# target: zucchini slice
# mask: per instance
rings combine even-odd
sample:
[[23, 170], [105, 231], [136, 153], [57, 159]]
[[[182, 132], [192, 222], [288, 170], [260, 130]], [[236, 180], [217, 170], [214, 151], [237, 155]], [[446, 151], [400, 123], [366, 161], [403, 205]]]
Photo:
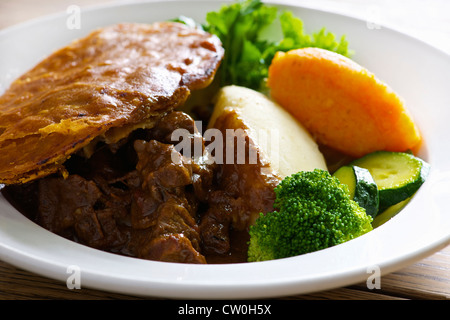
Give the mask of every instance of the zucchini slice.
[[384, 151], [376, 151], [352, 162], [353, 165], [368, 169], [379, 189], [379, 200], [380, 212], [393, 205], [405, 200], [413, 195], [420, 187], [426, 179], [430, 168], [429, 164], [417, 157], [409, 153]]
[[372, 223], [373, 228], [376, 228], [388, 221], [396, 215], [408, 204], [411, 199], [411, 197], [398, 203], [390, 207], [389, 207], [382, 212], [379, 213], [374, 219]]
[[376, 216], [379, 210], [379, 193], [378, 188], [373, 178], [367, 169], [356, 166], [343, 166], [336, 171], [333, 175], [342, 183], [347, 185], [349, 189], [351, 199], [358, 203], [361, 207], [365, 209], [367, 214], [373, 217]]

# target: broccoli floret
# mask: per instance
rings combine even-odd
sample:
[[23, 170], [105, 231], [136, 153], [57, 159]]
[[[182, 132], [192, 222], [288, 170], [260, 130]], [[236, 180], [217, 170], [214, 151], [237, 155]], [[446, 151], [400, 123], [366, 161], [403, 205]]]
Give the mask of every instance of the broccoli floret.
[[313, 171], [303, 171], [284, 178], [275, 189], [276, 199], [274, 203], [274, 211], [261, 215], [249, 229], [250, 238], [248, 252], [248, 261], [260, 261], [276, 259], [299, 255], [323, 249], [351, 240], [372, 230], [372, 217], [366, 214], [365, 210], [350, 198], [347, 186], [341, 183], [326, 170], [317, 169]]

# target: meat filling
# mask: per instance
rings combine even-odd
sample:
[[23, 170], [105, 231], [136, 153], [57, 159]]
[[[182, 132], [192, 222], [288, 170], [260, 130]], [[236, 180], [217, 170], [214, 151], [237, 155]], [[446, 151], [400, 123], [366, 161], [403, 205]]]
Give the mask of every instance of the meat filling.
[[89, 159], [81, 155], [74, 155], [66, 162], [65, 166], [70, 175], [66, 178], [56, 175], [49, 176], [28, 184], [4, 187], [8, 196], [23, 199], [26, 193], [29, 200], [21, 210], [41, 226], [54, 233], [94, 248], [144, 259], [186, 263], [206, 263], [205, 257], [202, 253], [202, 241], [198, 223], [202, 213], [201, 208], [207, 207], [207, 196], [212, 185], [214, 170], [214, 165], [201, 162], [206, 158], [202, 157], [197, 159], [176, 149], [170, 135], [174, 130], [182, 128], [188, 131], [190, 139], [199, 139], [204, 150], [204, 141], [198, 133], [193, 119], [183, 112], [175, 111], [166, 116], [152, 129], [140, 129], [132, 133], [125, 142], [121, 142], [120, 147], [100, 143], [95, 147], [95, 151]]
[[[88, 159], [83, 151], [73, 155], [64, 165], [69, 175], [65, 177], [55, 174], [22, 185], [9, 185], [3, 188], [3, 193], [21, 212], [46, 229], [63, 237], [94, 248], [118, 254], [151, 260], [185, 263], [225, 263], [246, 261], [248, 231], [235, 222], [237, 215], [245, 215], [248, 210], [247, 205], [229, 189], [226, 183], [237, 184], [234, 180], [223, 179], [223, 166], [215, 164], [205, 145], [205, 141], [192, 118], [184, 112], [173, 111], [162, 118], [152, 129], [137, 129], [125, 139], [111, 146], [99, 141]], [[186, 130], [184, 148], [180, 148], [178, 136], [173, 134], [177, 129]], [[192, 151], [200, 146], [201, 156]]]

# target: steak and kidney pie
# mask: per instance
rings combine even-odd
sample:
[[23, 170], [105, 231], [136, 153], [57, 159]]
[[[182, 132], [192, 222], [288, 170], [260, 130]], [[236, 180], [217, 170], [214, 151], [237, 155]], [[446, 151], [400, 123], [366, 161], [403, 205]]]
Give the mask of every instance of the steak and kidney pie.
[[161, 22], [152, 24], [124, 23], [98, 29], [50, 55], [12, 83], [0, 98], [0, 183], [4, 184], [3, 193], [25, 214], [43, 227], [61, 236], [98, 249], [145, 259], [187, 263], [207, 263], [201, 251], [201, 238], [198, 223], [198, 215], [206, 201], [206, 195], [212, 185], [214, 164], [206, 164], [204, 156], [197, 159], [176, 150], [170, 134], [177, 129], [186, 129], [192, 139], [198, 139], [204, 149], [204, 142], [191, 116], [175, 109], [184, 104], [192, 91], [205, 88], [212, 82], [225, 52], [218, 38], [199, 29], [174, 22]]
[[95, 143], [102, 141], [108, 144], [115, 144], [138, 128], [150, 128], [163, 116], [184, 103], [191, 91], [208, 86], [213, 79], [224, 53], [218, 38], [198, 29], [191, 28], [181, 23], [162, 22], [151, 24], [120, 24], [99, 29], [55, 52], [13, 82], [10, 87], [0, 98], [0, 183], [11, 184], [26, 182], [64, 169], [63, 164], [72, 154], [82, 149], [89, 155]]

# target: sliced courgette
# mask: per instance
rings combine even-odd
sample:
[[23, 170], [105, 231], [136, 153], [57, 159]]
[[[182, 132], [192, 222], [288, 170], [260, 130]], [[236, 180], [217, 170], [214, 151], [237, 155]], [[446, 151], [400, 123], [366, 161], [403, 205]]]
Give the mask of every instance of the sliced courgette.
[[389, 207], [375, 217], [372, 223], [373, 228], [376, 228], [380, 226], [391, 219], [396, 215], [408, 204], [411, 199], [411, 197], [394, 205]]
[[367, 214], [373, 217], [377, 216], [379, 205], [379, 193], [378, 188], [373, 178], [367, 169], [356, 166], [343, 166], [336, 171], [333, 175], [338, 178], [341, 183], [347, 185], [349, 190], [351, 199], [358, 203], [361, 207], [365, 209]]
[[339, 181], [343, 184], [347, 185], [349, 190], [350, 196], [351, 199], [355, 198], [354, 197], [356, 185], [356, 178], [352, 166], [343, 166], [336, 170], [332, 175], [339, 179]]
[[412, 196], [420, 187], [424, 182], [429, 172], [430, 167], [428, 163], [417, 157], [409, 153], [382, 151], [376, 151], [352, 162], [352, 165], [358, 166], [369, 170], [379, 189], [379, 202], [380, 210], [384, 210]]

